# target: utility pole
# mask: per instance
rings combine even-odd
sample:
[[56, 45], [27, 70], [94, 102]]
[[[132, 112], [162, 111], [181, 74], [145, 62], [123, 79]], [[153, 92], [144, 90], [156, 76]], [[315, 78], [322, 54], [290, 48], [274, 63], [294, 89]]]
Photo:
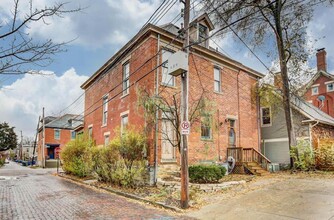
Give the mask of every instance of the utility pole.
[[[188, 134], [182, 134], [181, 143], [182, 144], [181, 149], [181, 208], [185, 209], [189, 207], [189, 184], [188, 161]], [[181, 121], [184, 122], [188, 122], [188, 91], [189, 83], [188, 76], [189, 70], [180, 75], [182, 79], [181, 89], [182, 89], [181, 93], [182, 99], [181, 104], [182, 108]], [[190, 0], [183, 1], [185, 6], [184, 13], [184, 32], [185, 30], [184, 39], [184, 46], [187, 57], [189, 57], [189, 31], [190, 9]], [[187, 61], [187, 65], [189, 65], [189, 58]]]
[[45, 168], [45, 117], [44, 112], [44, 108], [43, 106], [42, 115], [42, 125], [43, 131], [42, 136], [43, 134], [42, 149], [42, 167]]
[[36, 133], [35, 138], [33, 152], [32, 158], [31, 165], [33, 165], [34, 161], [35, 154], [37, 141], [37, 137], [39, 132], [39, 126], [41, 118], [41, 116], [39, 116], [38, 121]]
[[22, 130], [20, 131], [21, 135], [21, 145], [20, 150], [21, 148], [20, 153], [20, 158], [22, 161], [23, 157], [23, 139]]

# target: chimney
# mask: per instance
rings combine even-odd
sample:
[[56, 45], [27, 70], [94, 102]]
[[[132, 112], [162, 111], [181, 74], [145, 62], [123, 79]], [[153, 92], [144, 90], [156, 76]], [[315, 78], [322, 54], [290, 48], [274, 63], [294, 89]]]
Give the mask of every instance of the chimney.
[[283, 84], [282, 77], [280, 72], [278, 72], [274, 74], [274, 87], [279, 89], [282, 90], [283, 88]]
[[322, 49], [318, 49], [317, 52], [316, 56], [317, 58], [317, 70], [319, 71], [321, 70], [327, 72], [327, 68], [326, 55], [327, 54], [325, 48], [320, 48]]

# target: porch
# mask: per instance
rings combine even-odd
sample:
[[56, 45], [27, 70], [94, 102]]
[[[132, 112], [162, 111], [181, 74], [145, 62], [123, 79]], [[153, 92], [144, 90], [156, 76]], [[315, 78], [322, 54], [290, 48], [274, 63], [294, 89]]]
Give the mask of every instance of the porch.
[[241, 174], [248, 173], [261, 176], [269, 174], [268, 169], [268, 167], [271, 163], [272, 162], [261, 153], [257, 150], [253, 148], [231, 147], [232, 148], [227, 148], [227, 158], [232, 157], [235, 161], [235, 165], [233, 171], [232, 169], [232, 173], [236, 173]]

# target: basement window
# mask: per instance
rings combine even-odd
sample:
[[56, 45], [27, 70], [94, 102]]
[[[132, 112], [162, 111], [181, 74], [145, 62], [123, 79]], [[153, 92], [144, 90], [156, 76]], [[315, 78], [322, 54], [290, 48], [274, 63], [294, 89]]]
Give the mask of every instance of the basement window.
[[271, 114], [271, 108], [269, 107], [261, 107], [261, 126], [264, 127], [268, 127], [272, 125]]

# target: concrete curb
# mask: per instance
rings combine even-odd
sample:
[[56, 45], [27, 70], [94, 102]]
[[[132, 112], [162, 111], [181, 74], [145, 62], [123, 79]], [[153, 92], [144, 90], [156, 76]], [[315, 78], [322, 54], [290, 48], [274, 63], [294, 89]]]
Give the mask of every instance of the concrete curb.
[[171, 206], [158, 202], [151, 201], [135, 195], [127, 193], [117, 190], [111, 189], [106, 187], [96, 186], [97, 185], [87, 183], [84, 181], [73, 178], [69, 176], [65, 176], [61, 174], [55, 174], [59, 177], [77, 182], [85, 185], [92, 186], [99, 189], [102, 189], [115, 194], [128, 198], [143, 202], [156, 206], [173, 211], [179, 213], [183, 213], [183, 210], [180, 209], [175, 207]]

